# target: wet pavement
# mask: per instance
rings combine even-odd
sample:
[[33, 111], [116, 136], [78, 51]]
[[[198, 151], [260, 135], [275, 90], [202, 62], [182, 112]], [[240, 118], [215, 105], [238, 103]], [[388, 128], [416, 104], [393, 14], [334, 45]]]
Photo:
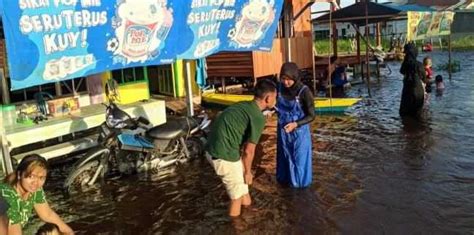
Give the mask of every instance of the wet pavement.
[[[244, 212], [240, 219], [232, 221], [226, 217], [227, 196], [221, 183], [205, 160], [196, 160], [166, 171], [110, 180], [100, 189], [74, 196], [65, 195], [60, 188], [71, 165], [62, 165], [52, 171], [45, 187], [50, 203], [63, 218], [80, 234], [299, 234], [340, 233], [412, 234], [447, 233], [465, 234], [474, 232], [474, 116], [474, 53], [455, 53], [454, 58], [461, 62], [461, 72], [454, 74], [451, 82], [445, 72], [437, 70], [437, 65], [447, 61], [447, 53], [432, 53], [435, 74], [442, 74], [445, 79], [446, 89], [442, 97], [432, 94], [422, 121], [402, 120], [398, 114], [402, 82], [398, 62], [390, 63], [393, 73], [389, 76], [371, 84], [373, 98], [368, 98], [366, 85], [355, 85], [348, 95], [355, 97], [361, 96], [365, 99], [342, 116], [318, 116], [313, 124], [314, 157], [313, 162], [313, 184], [309, 188], [301, 190], [285, 188], [278, 185], [275, 180], [276, 128], [275, 119], [269, 121], [255, 160], [256, 176], [251, 191], [255, 209]], [[40, 223], [37, 218], [28, 225], [28, 231], [34, 231]]]

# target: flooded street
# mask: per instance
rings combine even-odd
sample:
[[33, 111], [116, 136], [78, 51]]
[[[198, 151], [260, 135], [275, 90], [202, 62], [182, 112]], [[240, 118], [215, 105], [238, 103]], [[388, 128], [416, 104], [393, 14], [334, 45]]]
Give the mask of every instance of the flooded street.
[[[461, 62], [461, 72], [455, 73], [451, 82], [446, 72], [437, 70], [437, 65], [446, 62], [448, 53], [432, 53], [435, 74], [442, 74], [446, 85], [443, 96], [438, 97], [432, 92], [425, 116], [421, 122], [410, 120], [402, 121], [398, 113], [403, 77], [398, 73], [399, 63], [390, 63], [393, 73], [389, 76], [371, 84], [372, 98], [368, 99], [366, 85], [355, 85], [348, 95], [365, 99], [342, 116], [318, 116], [313, 124], [313, 185], [303, 190], [284, 188], [277, 184], [275, 178], [276, 154], [276, 123], [274, 119], [268, 123], [255, 159], [256, 176], [251, 191], [254, 200], [255, 210], [245, 211], [240, 219], [233, 221], [227, 218], [227, 196], [222, 184], [204, 159], [196, 160], [165, 172], [110, 180], [99, 190], [69, 197], [60, 190], [70, 165], [60, 166], [51, 173], [45, 187], [50, 203], [78, 234], [214, 234], [294, 234], [343, 233], [411, 234], [448, 233], [466, 234], [474, 232], [474, 98], [474, 53], [456, 52], [453, 57]], [[34, 231], [40, 223], [37, 217], [28, 227], [29, 231]]]

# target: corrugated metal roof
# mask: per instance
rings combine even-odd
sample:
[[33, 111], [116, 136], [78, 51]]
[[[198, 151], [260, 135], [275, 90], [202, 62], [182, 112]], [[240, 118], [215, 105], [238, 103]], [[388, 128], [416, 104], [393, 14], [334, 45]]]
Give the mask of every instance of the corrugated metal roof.
[[[365, 25], [366, 21], [366, 16], [365, 11], [366, 7], [366, 3], [362, 2], [359, 2], [352, 5], [345, 7], [333, 12], [331, 22], [350, 22], [359, 25]], [[381, 4], [370, 2], [368, 2], [368, 14], [367, 16], [369, 24], [384, 21], [397, 16], [401, 11], [397, 9]], [[330, 14], [328, 13], [312, 20], [319, 23], [329, 23]]]

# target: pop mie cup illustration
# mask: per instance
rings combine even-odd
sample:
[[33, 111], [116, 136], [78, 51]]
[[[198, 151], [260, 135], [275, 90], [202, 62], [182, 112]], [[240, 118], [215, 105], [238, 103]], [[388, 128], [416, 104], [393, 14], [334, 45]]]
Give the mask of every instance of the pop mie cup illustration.
[[[161, 32], [169, 30], [170, 24], [169, 14], [162, 1], [140, 0], [127, 0], [119, 6], [118, 12], [119, 16], [122, 19], [123, 35], [120, 39], [122, 44], [122, 53], [127, 56], [133, 58], [137, 58], [145, 56], [151, 51], [155, 50], [159, 46], [151, 44], [156, 44], [157, 36], [165, 37], [166, 33]], [[158, 31], [161, 35], [156, 35]]]
[[265, 0], [256, 0], [252, 1], [242, 9], [241, 16], [240, 20], [236, 24], [236, 26], [231, 33], [231, 36], [235, 42], [242, 45], [246, 45], [251, 44], [255, 41], [259, 39], [266, 29], [266, 27], [272, 19], [273, 15], [273, 10], [272, 5]]
[[154, 32], [156, 24], [152, 24], [144, 26], [145, 25], [139, 25], [134, 23], [130, 21], [127, 21], [126, 24], [124, 40], [123, 49], [123, 53], [128, 56], [133, 57], [139, 57], [145, 55], [148, 51], [149, 43]]

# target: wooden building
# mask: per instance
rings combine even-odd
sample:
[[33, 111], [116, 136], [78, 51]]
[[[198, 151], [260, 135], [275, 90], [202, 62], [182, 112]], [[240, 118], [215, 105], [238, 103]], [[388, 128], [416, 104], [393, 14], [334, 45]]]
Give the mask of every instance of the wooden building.
[[[210, 80], [218, 78], [248, 78], [257, 79], [262, 77], [271, 76], [279, 73], [281, 65], [287, 60], [286, 56], [289, 54], [291, 58], [289, 60], [298, 64], [301, 69], [312, 69], [312, 44], [311, 7], [312, 1], [304, 0], [285, 0], [284, 9], [287, 9], [288, 14], [282, 13], [271, 51], [269, 52], [256, 51], [250, 52], [223, 52], [207, 57], [207, 73]], [[289, 43], [285, 39], [285, 35], [289, 35]], [[287, 52], [288, 43], [290, 49], [290, 53]]]

